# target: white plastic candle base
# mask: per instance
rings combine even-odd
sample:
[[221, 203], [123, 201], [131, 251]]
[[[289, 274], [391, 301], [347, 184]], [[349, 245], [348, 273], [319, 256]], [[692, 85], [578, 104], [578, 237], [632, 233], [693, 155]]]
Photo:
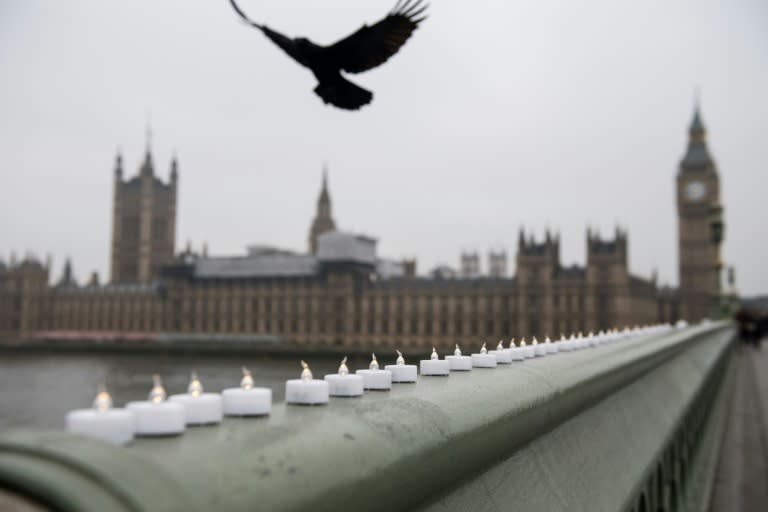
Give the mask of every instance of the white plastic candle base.
[[471, 354], [471, 360], [473, 368], [496, 368], [497, 364], [496, 356], [492, 354], [488, 353], [484, 354], [480, 353]]
[[185, 409], [185, 420], [187, 425], [201, 425], [216, 424], [221, 422], [223, 415], [223, 408], [221, 395], [217, 393], [203, 393], [196, 397], [189, 394], [170, 395], [169, 401], [182, 404]]
[[546, 356], [547, 354], [547, 350], [544, 344], [538, 344], [531, 347], [534, 349], [534, 355], [537, 357]]
[[66, 417], [66, 431], [103, 440], [120, 445], [126, 444], [133, 439], [134, 423], [134, 417], [133, 413], [124, 409], [112, 409], [105, 411], [100, 411], [93, 409], [82, 409], [69, 412]]
[[311, 380], [291, 379], [286, 382], [286, 402], [290, 404], [309, 405], [314, 405], [327, 404], [329, 400], [329, 386], [326, 381], [315, 379]]
[[364, 392], [364, 382], [362, 376], [350, 374], [343, 375], [337, 374], [330, 374], [325, 375], [324, 379], [328, 384], [330, 396], [340, 396], [345, 397], [362, 396]]
[[453, 371], [468, 371], [472, 369], [472, 358], [469, 356], [460, 355], [462, 356], [450, 355], [452, 356], [446, 356], [445, 360], [449, 362], [450, 370]]
[[417, 381], [417, 365], [386, 365], [384, 368], [392, 373], [392, 383], [412, 383]]
[[558, 343], [547, 343], [549, 344], [545, 344], [546, 349], [548, 354], [557, 354], [559, 351]]
[[390, 371], [378, 369], [379, 370], [357, 370], [356, 374], [363, 377], [365, 389], [372, 390], [390, 390], [392, 386], [392, 375]]
[[448, 376], [450, 372], [450, 365], [448, 360], [431, 359], [429, 360], [420, 360], [420, 369], [419, 373], [424, 376]]
[[512, 355], [510, 349], [505, 349], [501, 350], [492, 350], [487, 353], [494, 355], [496, 359], [497, 364], [510, 364], [512, 361]]
[[563, 341], [559, 342], [559, 349], [561, 352], [565, 352], [572, 351], [574, 347], [573, 346], [573, 341], [571, 340], [565, 340], [567, 341]]
[[271, 414], [272, 398], [272, 392], [271, 388], [255, 387], [250, 389], [236, 388], [231, 388], [225, 389], [222, 393], [224, 414], [228, 416], [261, 416]]
[[134, 428], [134, 434], [137, 436], [165, 436], [178, 435], [184, 432], [186, 423], [184, 406], [178, 403], [167, 402], [156, 403], [149, 401], [134, 401], [126, 404], [125, 408], [133, 413], [135, 419]]
[[527, 345], [529, 346], [524, 347], [525, 351], [524, 352], [525, 358], [534, 358], [536, 354], [535, 355], [535, 351], [534, 346]]
[[514, 361], [523, 361], [525, 358], [525, 354], [526, 348], [524, 347], [517, 347], [510, 349], [511, 356], [511, 360]]

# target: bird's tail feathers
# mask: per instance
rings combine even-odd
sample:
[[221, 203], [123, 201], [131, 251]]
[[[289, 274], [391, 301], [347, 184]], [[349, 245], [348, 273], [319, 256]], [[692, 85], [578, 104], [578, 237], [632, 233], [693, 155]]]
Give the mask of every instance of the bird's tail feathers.
[[321, 97], [326, 104], [331, 104], [339, 108], [350, 110], [356, 110], [372, 101], [373, 95], [371, 92], [347, 80], [340, 75], [331, 81], [324, 81], [319, 83], [314, 90], [317, 95]]

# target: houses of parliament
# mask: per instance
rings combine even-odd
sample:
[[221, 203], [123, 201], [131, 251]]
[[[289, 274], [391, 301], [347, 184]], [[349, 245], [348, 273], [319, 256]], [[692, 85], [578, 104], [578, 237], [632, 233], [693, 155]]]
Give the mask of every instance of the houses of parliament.
[[573, 333], [680, 319], [696, 321], [709, 315], [720, 286], [719, 242], [711, 237], [711, 213], [719, 211], [719, 175], [707, 147], [705, 127], [697, 106], [689, 130], [689, 141], [676, 175], [679, 253], [679, 289], [659, 288], [655, 277], [644, 279], [630, 273], [628, 233], [618, 228], [608, 240], [586, 230], [587, 259], [584, 266], [562, 266], [559, 236], [548, 233], [538, 239], [521, 230], [517, 237], [516, 274], [507, 275], [507, 253], [490, 253], [487, 274], [481, 274], [478, 253], [462, 254], [459, 268], [440, 267], [427, 274], [417, 274], [416, 261], [395, 261], [378, 257], [375, 239], [340, 231], [333, 217], [330, 191], [325, 174], [307, 240], [306, 254], [265, 246], [248, 247], [247, 254], [225, 257], [175, 248], [176, 200], [179, 171], [174, 157], [165, 182], [156, 173], [149, 146], [137, 175], [126, 179], [120, 154], [115, 160], [109, 282], [101, 283], [95, 275], [85, 284], [75, 282], [69, 260], [60, 279], [51, 283], [50, 265], [32, 258], [0, 263], [0, 337], [26, 339], [38, 336], [94, 335], [107, 332], [116, 335], [173, 333], [180, 335], [228, 334], [254, 337], [273, 336], [288, 344], [338, 346], [364, 349], [385, 345], [409, 349], [448, 348], [457, 343]]

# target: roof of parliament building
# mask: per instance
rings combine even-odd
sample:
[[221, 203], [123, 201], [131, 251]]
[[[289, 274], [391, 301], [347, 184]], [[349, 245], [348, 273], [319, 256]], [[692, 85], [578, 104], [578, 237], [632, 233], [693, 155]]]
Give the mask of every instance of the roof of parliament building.
[[375, 240], [366, 236], [336, 231], [329, 231], [319, 235], [317, 241], [318, 254], [303, 254], [269, 247], [259, 246], [250, 248], [247, 255], [230, 257], [202, 257], [193, 262], [193, 274], [195, 278], [208, 279], [301, 277], [310, 277], [319, 274], [322, 264], [338, 262], [368, 265], [375, 267], [379, 261], [376, 257]]

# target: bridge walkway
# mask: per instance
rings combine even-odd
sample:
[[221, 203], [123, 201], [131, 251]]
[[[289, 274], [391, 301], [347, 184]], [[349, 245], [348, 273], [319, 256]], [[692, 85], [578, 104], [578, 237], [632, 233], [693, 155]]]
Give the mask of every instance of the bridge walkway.
[[728, 423], [724, 434], [709, 512], [734, 511], [768, 511], [768, 340], [764, 340], [763, 347], [759, 350], [749, 346], [739, 346], [735, 353], [737, 369]]

